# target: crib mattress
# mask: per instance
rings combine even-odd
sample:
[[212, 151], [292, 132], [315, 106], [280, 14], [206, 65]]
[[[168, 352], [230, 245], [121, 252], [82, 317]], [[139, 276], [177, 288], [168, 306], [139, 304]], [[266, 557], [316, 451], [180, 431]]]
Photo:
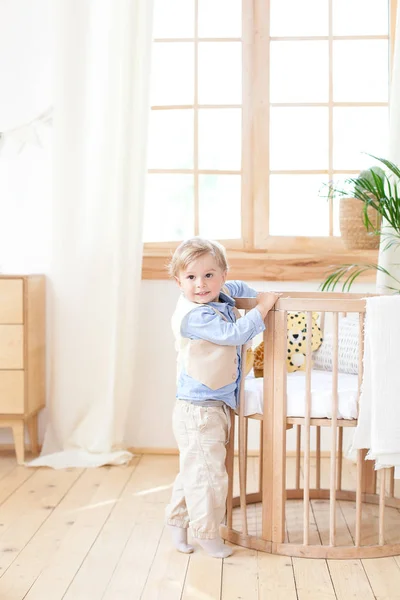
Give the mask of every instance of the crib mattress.
[[[311, 383], [311, 418], [332, 418], [332, 372], [313, 369]], [[344, 419], [357, 419], [358, 376], [353, 374], [338, 373], [338, 413], [337, 418]], [[287, 417], [305, 417], [305, 372], [296, 372], [287, 374]], [[263, 378], [255, 378], [253, 372], [245, 378], [245, 415], [258, 414], [263, 414]]]

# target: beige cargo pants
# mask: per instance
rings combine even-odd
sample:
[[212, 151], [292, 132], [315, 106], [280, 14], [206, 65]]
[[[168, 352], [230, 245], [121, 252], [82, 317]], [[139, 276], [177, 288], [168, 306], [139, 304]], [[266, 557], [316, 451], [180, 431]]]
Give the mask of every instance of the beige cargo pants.
[[219, 535], [219, 527], [225, 516], [228, 479], [225, 466], [226, 448], [228, 433], [229, 408], [225, 406], [198, 406], [182, 400], [177, 400], [173, 413], [173, 429], [180, 453], [180, 471], [175, 481], [170, 503], [166, 509], [166, 519], [168, 524], [184, 528], [190, 527], [195, 538], [213, 539]]

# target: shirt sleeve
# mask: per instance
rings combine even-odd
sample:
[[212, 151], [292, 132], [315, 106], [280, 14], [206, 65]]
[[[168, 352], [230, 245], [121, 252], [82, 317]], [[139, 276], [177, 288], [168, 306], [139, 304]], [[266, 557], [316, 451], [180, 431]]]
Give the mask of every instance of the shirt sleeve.
[[260, 312], [255, 308], [251, 310], [245, 315], [234, 323], [228, 322], [224, 320], [214, 311], [209, 307], [205, 306], [192, 311], [182, 320], [181, 331], [181, 336], [193, 339], [202, 339], [219, 345], [238, 346], [242, 345], [248, 342], [265, 329], [265, 325]]
[[248, 297], [255, 298], [257, 295], [257, 291], [252, 288], [242, 281], [235, 280], [224, 282], [229, 291], [229, 294], [233, 297]]

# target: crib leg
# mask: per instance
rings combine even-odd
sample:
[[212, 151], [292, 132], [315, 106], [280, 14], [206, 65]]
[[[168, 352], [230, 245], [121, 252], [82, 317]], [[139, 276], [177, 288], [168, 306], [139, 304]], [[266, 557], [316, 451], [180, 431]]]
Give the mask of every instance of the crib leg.
[[273, 421], [274, 425], [273, 438], [273, 496], [272, 519], [272, 541], [278, 544], [284, 542], [285, 532], [285, 512], [286, 490], [286, 376], [286, 363], [280, 358], [286, 355], [287, 333], [287, 311], [275, 311], [274, 344], [274, 413]]
[[393, 498], [394, 496], [394, 486], [395, 488], [394, 474], [395, 470], [393, 466], [390, 470], [389, 481], [389, 496]]
[[367, 451], [363, 449], [363, 469], [364, 473], [363, 482], [363, 492], [367, 494], [376, 494], [376, 479], [375, 462], [371, 460], [365, 460], [365, 458]]
[[264, 405], [262, 431], [262, 474], [261, 478], [262, 484], [262, 536], [263, 540], [272, 541], [272, 535], [273, 495], [273, 488], [274, 464], [273, 459], [274, 417], [273, 413], [274, 407], [274, 327], [275, 311], [271, 310], [267, 315], [266, 328], [263, 335], [264, 347], [264, 372], [263, 389]]

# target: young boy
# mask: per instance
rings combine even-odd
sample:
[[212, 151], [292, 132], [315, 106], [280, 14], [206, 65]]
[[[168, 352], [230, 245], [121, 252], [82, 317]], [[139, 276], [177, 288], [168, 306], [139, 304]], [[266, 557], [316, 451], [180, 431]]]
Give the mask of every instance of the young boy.
[[[227, 492], [227, 475], [225, 466], [226, 446], [229, 436], [230, 408], [237, 409], [241, 374], [241, 347], [265, 329], [264, 319], [279, 297], [273, 293], [258, 293], [243, 282], [237, 281], [226, 282], [228, 267], [224, 248], [219, 243], [197, 237], [183, 242], [174, 253], [169, 269], [182, 292], [172, 319], [172, 325], [178, 353], [177, 399], [173, 414], [173, 429], [180, 453], [180, 471], [175, 481], [170, 503], [166, 510], [166, 520], [171, 529], [174, 545], [180, 552], [189, 553], [194, 550], [187, 542], [187, 529], [190, 525], [193, 535], [206, 552], [212, 556], [222, 558], [229, 556], [233, 550], [225, 545], [219, 534], [219, 526], [224, 518]], [[234, 307], [233, 297], [257, 297], [257, 306], [237, 320], [238, 312]]]

